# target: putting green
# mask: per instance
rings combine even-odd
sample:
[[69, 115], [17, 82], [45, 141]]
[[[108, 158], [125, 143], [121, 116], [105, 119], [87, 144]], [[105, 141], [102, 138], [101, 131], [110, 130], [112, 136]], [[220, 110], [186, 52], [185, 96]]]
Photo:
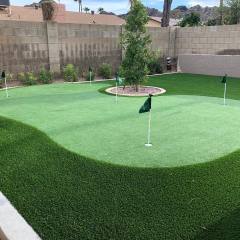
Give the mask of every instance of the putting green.
[[114, 96], [102, 94], [96, 91], [100, 88], [108, 86], [105, 82], [91, 85], [85, 84], [57, 84], [14, 89], [10, 91], [10, 99], [5, 99], [4, 91], [0, 91], [0, 115], [21, 121], [36, 127], [46, 133], [55, 141], [70, 150], [93, 159], [121, 165], [140, 167], [173, 167], [199, 163], [210, 161], [239, 149], [240, 145], [240, 102], [235, 100], [228, 100], [228, 106], [223, 106], [223, 101], [219, 98], [192, 96], [162, 96], [153, 98], [152, 125], [152, 139], [153, 147], [147, 149], [144, 145], [146, 141], [147, 134], [148, 114], [138, 114], [138, 110], [146, 98], [131, 98], [121, 97], [116, 105]]

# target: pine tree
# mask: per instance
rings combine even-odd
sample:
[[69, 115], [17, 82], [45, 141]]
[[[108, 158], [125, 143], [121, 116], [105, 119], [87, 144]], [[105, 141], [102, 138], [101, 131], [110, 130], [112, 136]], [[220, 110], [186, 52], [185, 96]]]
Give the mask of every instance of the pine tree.
[[125, 83], [135, 86], [136, 91], [138, 91], [140, 83], [144, 82], [148, 73], [148, 69], [147, 65], [150, 58], [150, 50], [148, 45], [151, 43], [150, 37], [147, 33], [146, 25], [149, 19], [147, 12], [145, 8], [142, 3], [138, 0], [134, 0], [130, 11], [128, 15], [127, 20], [122, 38], [122, 44], [125, 51], [125, 57], [122, 63], [122, 68], [125, 79]]

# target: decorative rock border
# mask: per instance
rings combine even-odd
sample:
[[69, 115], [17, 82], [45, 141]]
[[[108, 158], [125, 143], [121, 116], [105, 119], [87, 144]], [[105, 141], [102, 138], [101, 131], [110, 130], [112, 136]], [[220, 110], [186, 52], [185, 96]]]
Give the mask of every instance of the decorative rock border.
[[0, 239], [3, 240], [41, 240], [39, 236], [36, 234], [32, 228], [23, 218], [11, 204], [4, 195], [0, 192]]
[[117, 88], [115, 87], [111, 87], [106, 89], [105, 91], [110, 94], [115, 95], [116, 95], [116, 91], [120, 96], [147, 96], [150, 94], [154, 96], [160, 95], [165, 93], [166, 91], [165, 89], [152, 86], [142, 86], [140, 87], [138, 92], [135, 92], [132, 87], [128, 86], [127, 85], [124, 90], [124, 87], [121, 86]]

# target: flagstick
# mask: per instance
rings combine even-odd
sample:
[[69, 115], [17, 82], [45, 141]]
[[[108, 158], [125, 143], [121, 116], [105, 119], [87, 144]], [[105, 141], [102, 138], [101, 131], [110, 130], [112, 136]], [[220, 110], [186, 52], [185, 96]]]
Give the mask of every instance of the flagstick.
[[116, 96], [115, 100], [116, 98], [116, 103], [118, 103], [118, 84], [116, 80]]
[[5, 87], [6, 97], [8, 98], [9, 97], [8, 88], [6, 78], [5, 76]]
[[227, 84], [225, 82], [224, 93], [224, 107], [226, 104], [226, 96]]
[[91, 71], [89, 72], [90, 76], [90, 85], [92, 85], [92, 72]]
[[149, 115], [148, 130], [148, 137], [147, 144], [145, 144], [146, 147], [150, 147], [153, 145], [150, 143], [151, 135], [151, 110], [150, 108]]

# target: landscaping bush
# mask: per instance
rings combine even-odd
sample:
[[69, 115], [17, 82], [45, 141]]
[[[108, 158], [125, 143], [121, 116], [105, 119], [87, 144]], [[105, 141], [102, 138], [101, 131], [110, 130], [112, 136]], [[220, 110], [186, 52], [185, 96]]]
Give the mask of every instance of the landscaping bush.
[[41, 83], [46, 84], [48, 84], [52, 82], [53, 77], [53, 73], [49, 71], [44, 68], [41, 68], [39, 75], [39, 79]]
[[[90, 81], [90, 72], [88, 71], [85, 77], [86, 81]], [[95, 77], [95, 75], [94, 70], [91, 75], [91, 81], [94, 81]]]
[[103, 63], [100, 67], [99, 70], [99, 75], [105, 79], [110, 79], [112, 76], [112, 69], [110, 64]]
[[24, 73], [19, 73], [18, 77], [21, 82], [25, 85], [35, 85], [37, 82], [37, 78], [34, 74], [33, 72], [28, 72]]
[[[6, 79], [7, 83], [13, 81], [14, 75], [11, 73], [6, 73]], [[4, 88], [5, 86], [5, 80], [1, 78], [1, 75], [0, 78], [0, 88]]]
[[14, 77], [15, 76], [11, 73], [7, 73], [6, 75], [6, 79], [8, 83], [9, 82], [13, 81]]
[[124, 29], [121, 40], [121, 44], [124, 51], [124, 58], [122, 62], [122, 67], [126, 84], [134, 86], [136, 92], [138, 92], [140, 85], [147, 81], [148, 67], [147, 67], [149, 60], [151, 39], [149, 34], [148, 34], [146, 26], [149, 20], [149, 17], [146, 10], [145, 6], [139, 0], [134, 0], [131, 8], [129, 12], [126, 20], [126, 24], [124, 25]]
[[163, 72], [161, 62], [161, 58], [153, 55], [150, 60], [148, 64], [149, 74], [159, 74]]
[[73, 64], [68, 64], [64, 69], [63, 73], [64, 75], [64, 80], [68, 82], [76, 82], [78, 79], [78, 75], [77, 70], [74, 66]]

